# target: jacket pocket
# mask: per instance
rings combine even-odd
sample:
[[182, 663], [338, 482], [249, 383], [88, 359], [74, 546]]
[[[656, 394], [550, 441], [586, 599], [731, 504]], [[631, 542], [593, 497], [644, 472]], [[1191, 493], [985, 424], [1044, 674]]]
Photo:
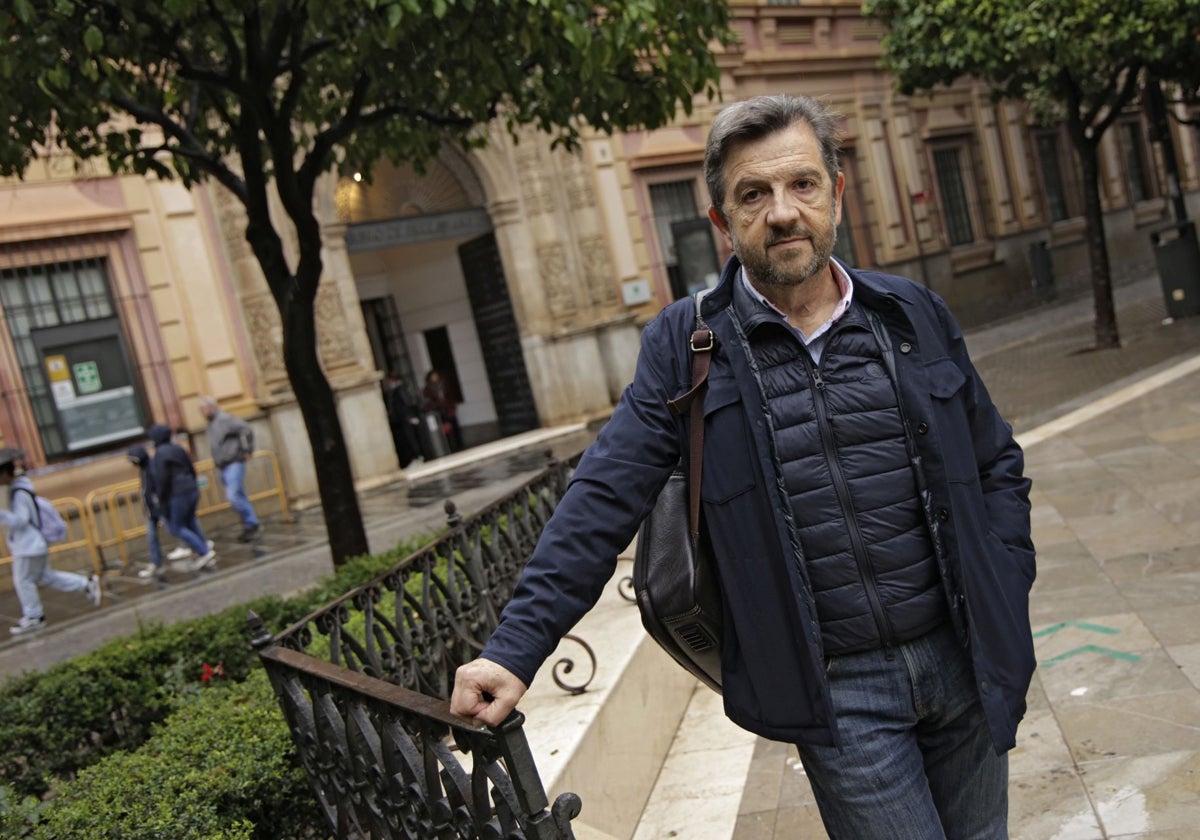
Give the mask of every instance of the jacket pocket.
[[960, 368], [949, 359], [943, 358], [931, 362], [926, 368], [926, 374], [932, 396], [943, 401], [953, 399], [966, 383], [966, 377]]
[[932, 406], [933, 416], [941, 449], [943, 466], [947, 479], [953, 482], [970, 482], [978, 480], [974, 456], [975, 447], [971, 432], [967, 409], [967, 378], [961, 369], [947, 357], [931, 362], [925, 369]]
[[721, 504], [755, 487], [755, 461], [738, 383], [731, 377], [710, 377], [704, 403], [705, 423], [704, 457], [701, 496], [706, 503]]

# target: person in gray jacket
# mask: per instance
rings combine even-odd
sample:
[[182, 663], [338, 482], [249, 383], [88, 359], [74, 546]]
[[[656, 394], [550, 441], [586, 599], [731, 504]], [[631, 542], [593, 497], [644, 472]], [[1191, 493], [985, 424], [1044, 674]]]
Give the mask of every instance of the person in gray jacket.
[[257, 538], [261, 531], [261, 524], [244, 490], [246, 465], [254, 450], [254, 434], [252, 428], [244, 421], [220, 409], [212, 397], [207, 396], [200, 399], [200, 410], [207, 422], [207, 436], [213, 460], [219, 471], [227, 499], [242, 520], [243, 532], [238, 538], [240, 542], [249, 542]]
[[17, 475], [17, 462], [23, 457], [20, 449], [0, 448], [0, 484], [9, 487], [9, 504], [7, 509], [0, 509], [0, 523], [9, 529], [6, 539], [12, 559], [13, 584], [22, 609], [22, 619], [9, 630], [15, 637], [43, 629], [46, 623], [38, 586], [46, 586], [66, 592], [83, 592], [94, 605], [99, 606], [102, 596], [99, 580], [94, 574], [86, 577], [80, 574], [56, 571], [49, 566], [49, 547], [37, 523], [37, 511], [32, 483], [25, 474]]

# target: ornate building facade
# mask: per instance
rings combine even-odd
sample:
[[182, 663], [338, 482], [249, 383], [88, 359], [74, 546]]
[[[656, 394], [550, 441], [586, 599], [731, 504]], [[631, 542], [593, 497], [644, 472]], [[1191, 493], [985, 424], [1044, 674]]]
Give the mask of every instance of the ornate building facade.
[[[382, 163], [369, 179], [325, 178], [318, 195], [325, 269], [317, 304], [320, 359], [335, 390], [357, 484], [369, 488], [401, 477], [378, 388], [382, 371], [399, 370], [414, 401], [429, 370], [438, 370], [451, 385], [467, 445], [537, 427], [606, 416], [633, 374], [640, 327], [666, 304], [713, 280], [726, 254], [709, 223], [701, 165], [707, 126], [721, 104], [756, 94], [783, 92], [821, 97], [843, 116], [846, 192], [837, 253], [851, 264], [905, 274], [939, 292], [968, 326], [1089, 286], [1080, 178], [1064, 130], [1039, 127], [1019, 103], [994, 103], [985, 87], [964, 82], [930, 96], [901, 97], [879, 67], [881, 27], [862, 17], [858, 0], [733, 0], [740, 45], [722, 54], [721, 100], [696, 102], [692, 114], [659, 131], [588, 137], [577, 154], [556, 150], [532, 130], [515, 140], [496, 127], [488, 147], [466, 153], [447, 147], [423, 173]], [[76, 170], [70, 160], [38, 160], [23, 181], [0, 182], [0, 383], [0, 438], [48, 468], [38, 482], [43, 492], [83, 496], [90, 487], [129, 477], [123, 451], [151, 421], [190, 430], [198, 456], [206, 454], [197, 400], [206, 393], [256, 426], [260, 444], [278, 454], [290, 495], [302, 503], [317, 494], [310, 450], [282, 364], [279, 313], [244, 238], [243, 208], [216, 184], [187, 191], [176, 184]], [[1141, 112], [1129, 111], [1104, 139], [1102, 192], [1113, 272], [1117, 280], [1154, 273], [1151, 231], [1170, 220], [1165, 163]], [[1200, 213], [1200, 133], [1175, 125], [1179, 181], [1193, 210]]]

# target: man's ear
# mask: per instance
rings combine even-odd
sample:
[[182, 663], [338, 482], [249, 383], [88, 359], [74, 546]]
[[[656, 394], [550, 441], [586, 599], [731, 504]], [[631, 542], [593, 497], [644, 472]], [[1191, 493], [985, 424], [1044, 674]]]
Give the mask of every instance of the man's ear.
[[728, 222], [719, 212], [715, 206], [710, 205], [708, 209], [708, 215], [710, 219], [722, 236], [727, 250], [733, 251], [733, 242], [730, 234]]
[[834, 196], [835, 206], [834, 221], [835, 225], [841, 224], [843, 206], [842, 201], [844, 192], [845, 182], [844, 171], [838, 170], [837, 177], [834, 187]]

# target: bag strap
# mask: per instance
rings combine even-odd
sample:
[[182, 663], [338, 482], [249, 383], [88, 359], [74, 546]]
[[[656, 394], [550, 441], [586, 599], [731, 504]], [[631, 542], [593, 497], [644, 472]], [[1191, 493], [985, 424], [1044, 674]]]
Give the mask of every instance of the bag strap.
[[12, 492], [15, 491], [25, 492], [29, 495], [35, 517], [36, 527], [40, 532], [41, 528], [41, 515], [40, 510], [37, 504], [37, 498], [35, 492], [23, 487], [16, 487], [10, 489], [10, 507], [13, 505]]
[[668, 401], [668, 405], [678, 416], [690, 410], [689, 481], [689, 531], [694, 546], [699, 539], [700, 492], [702, 476], [702, 464], [704, 433], [704, 413], [703, 404], [712, 352], [716, 345], [715, 335], [704, 321], [700, 310], [701, 302], [711, 289], [705, 288], [694, 295], [696, 308], [695, 323], [689, 344], [692, 355], [692, 368], [691, 389], [676, 399]]

